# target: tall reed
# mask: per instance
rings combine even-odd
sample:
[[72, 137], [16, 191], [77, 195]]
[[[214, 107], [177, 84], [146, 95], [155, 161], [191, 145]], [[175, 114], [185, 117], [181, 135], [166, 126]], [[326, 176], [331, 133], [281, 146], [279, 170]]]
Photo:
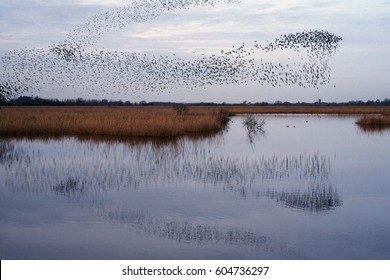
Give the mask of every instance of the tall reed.
[[222, 129], [227, 121], [227, 115], [218, 108], [194, 107], [182, 114], [178, 114], [174, 108], [166, 106], [153, 106], [145, 107], [11, 107], [3, 108], [0, 112], [0, 135], [91, 135], [124, 136], [169, 137], [186, 135], [186, 134], [206, 132], [215, 132]]
[[365, 131], [378, 131], [390, 128], [390, 115], [376, 115], [372, 116], [364, 116], [362, 117], [356, 122], [359, 126], [361, 128]]

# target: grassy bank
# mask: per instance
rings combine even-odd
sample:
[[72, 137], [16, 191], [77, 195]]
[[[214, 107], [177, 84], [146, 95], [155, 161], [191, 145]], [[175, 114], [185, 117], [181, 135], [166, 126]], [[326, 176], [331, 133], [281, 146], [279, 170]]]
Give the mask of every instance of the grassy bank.
[[227, 121], [227, 115], [218, 108], [189, 108], [184, 115], [180, 113], [172, 107], [91, 107], [3, 107], [0, 111], [0, 135], [23, 135], [27, 136], [42, 135], [58, 136], [79, 135], [117, 136], [168, 137], [172, 137], [185, 135], [193, 133], [211, 133], [221, 130]]
[[17, 136], [68, 136], [72, 135], [85, 136], [89, 135], [134, 137], [172, 137], [203, 133], [213, 133], [221, 130], [227, 122], [229, 115], [244, 114], [374, 114], [389, 114], [389, 107], [383, 106], [297, 106], [187, 106], [183, 108], [171, 106], [143, 106], [121, 107], [91, 106], [77, 107], [55, 106], [51, 107], [39, 106], [32, 106], [2, 107], [0, 111], [0, 135]]
[[360, 118], [357, 122], [357, 123], [363, 130], [368, 131], [378, 131], [390, 128], [390, 115], [386, 114], [381, 115], [369, 116], [364, 116]]

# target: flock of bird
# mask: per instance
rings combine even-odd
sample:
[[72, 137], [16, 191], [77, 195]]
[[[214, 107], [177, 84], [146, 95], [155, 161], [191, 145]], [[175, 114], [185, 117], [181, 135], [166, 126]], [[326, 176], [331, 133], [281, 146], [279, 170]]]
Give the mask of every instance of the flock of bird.
[[[0, 58], [0, 99], [9, 99], [30, 92], [37, 92], [48, 86], [53, 90], [70, 88], [81, 94], [101, 96], [120, 94], [138, 95], [151, 92], [162, 93], [184, 88], [188, 89], [205, 88], [212, 85], [247, 85], [254, 82], [262, 85], [312, 87], [317, 88], [330, 82], [331, 69], [328, 63], [329, 59], [337, 50], [342, 38], [324, 30], [312, 30], [282, 35], [271, 42], [261, 45], [256, 41], [250, 44], [242, 44], [229, 50], [221, 50], [220, 54], [183, 56], [173, 54], [155, 55], [136, 52], [114, 52], [102, 50], [87, 50], [89, 46], [97, 42], [99, 38], [108, 32], [112, 32], [134, 22], [145, 22], [153, 19], [164, 13], [196, 6], [214, 5], [219, 0], [152, 0], [144, 1], [136, 0], [129, 5], [96, 15], [67, 35], [63, 42], [56, 42], [45, 49], [25, 49], [12, 51]], [[293, 52], [299, 58], [288, 63], [263, 60], [267, 52], [283, 51], [283, 54]], [[232, 0], [220, 0], [228, 3]]]
[[97, 14], [74, 30], [66, 35], [66, 39], [62, 42], [57, 42], [50, 46], [50, 51], [65, 59], [70, 60], [81, 56], [87, 47], [94, 44], [105, 34], [117, 31], [133, 23], [143, 23], [152, 20], [165, 13], [197, 6], [214, 6], [217, 2], [232, 3], [238, 2], [240, 0], [133, 0], [131, 4], [120, 7], [104, 13]]

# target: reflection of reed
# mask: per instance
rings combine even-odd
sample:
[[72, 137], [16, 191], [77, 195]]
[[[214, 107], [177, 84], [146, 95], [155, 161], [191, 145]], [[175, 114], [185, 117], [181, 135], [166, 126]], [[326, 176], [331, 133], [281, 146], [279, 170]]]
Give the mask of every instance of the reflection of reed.
[[317, 154], [304, 154], [297, 157], [293, 156], [280, 156], [274, 155], [268, 158], [262, 157], [257, 159], [220, 157], [209, 157], [203, 163], [195, 162], [191, 162], [182, 170], [183, 174], [189, 173], [194, 177], [204, 182], [208, 182], [214, 185], [221, 185], [232, 188], [232, 190], [242, 192], [242, 188], [246, 189], [253, 187], [266, 180], [270, 181], [275, 180], [290, 179], [315, 180], [328, 180], [330, 169], [330, 163], [327, 158], [321, 157]]
[[331, 185], [327, 186], [310, 186], [307, 190], [303, 191], [298, 191], [294, 192], [282, 190], [283, 191], [278, 191], [269, 189], [265, 192], [265, 196], [274, 199], [283, 206], [290, 208], [295, 208], [317, 212], [329, 210], [338, 207], [342, 206], [343, 203], [336, 189], [335, 189]]
[[14, 144], [12, 142], [5, 140], [0, 140], [0, 165], [5, 164], [11, 164], [15, 161], [19, 161], [24, 154], [22, 150], [20, 149], [16, 149]]
[[78, 179], [76, 178], [70, 177], [64, 181], [62, 181], [57, 185], [53, 187], [53, 189], [57, 194], [61, 194], [67, 196], [68, 198], [75, 197], [76, 197], [84, 193], [84, 185], [80, 183]]
[[[268, 188], [276, 188], [280, 185], [287, 184], [296, 189], [303, 185], [315, 188], [316, 185], [329, 185], [330, 167], [330, 162], [329, 158], [314, 154], [303, 154], [296, 156], [287, 156], [275, 155], [267, 157], [263, 156], [255, 158], [224, 156], [213, 156], [209, 151], [216, 144], [203, 141], [189, 141], [185, 139], [164, 145], [156, 145], [150, 142], [132, 145], [125, 143], [99, 142], [80, 142], [74, 139], [45, 142], [45, 147], [51, 147], [51, 151], [46, 154], [39, 148], [34, 148], [32, 144], [26, 152], [28, 157], [23, 158], [19, 157], [5, 167], [7, 179], [7, 186], [17, 191], [34, 192], [44, 192], [54, 188], [55, 192], [73, 196], [81, 192], [86, 193], [99, 193], [117, 189], [128, 190], [154, 186], [160, 188], [176, 186], [187, 187], [201, 184], [212, 187], [218, 187], [223, 190], [245, 197], [256, 197], [258, 193]], [[11, 145], [17, 145], [18, 141], [12, 141]]]
[[374, 125], [366, 125], [357, 123], [357, 127], [360, 128], [358, 129], [364, 133], [371, 134], [380, 134], [388, 132], [390, 132], [390, 126]]
[[195, 142], [200, 141], [212, 141], [214, 142], [220, 140], [229, 128], [229, 123], [227, 123], [224, 130], [213, 132], [202, 132], [190, 134], [184, 136], [178, 137], [131, 137], [119, 136], [97, 135], [76, 135], [69, 137], [58, 135], [16, 135], [10, 136], [0, 135], [0, 141], [8, 142], [12, 142], [16, 140], [24, 141], [41, 141], [46, 142], [67, 140], [71, 139], [75, 139], [79, 142], [86, 143], [93, 143], [97, 145], [102, 144], [110, 144], [112, 145], [121, 144], [134, 147], [134, 146], [141, 145], [150, 144], [157, 148], [159, 147], [180, 145], [181, 142], [186, 141], [191, 141]]
[[[318, 154], [280, 155], [249, 157], [213, 154], [213, 149], [219, 144], [212, 141], [191, 141], [183, 139], [170, 143], [156, 145], [152, 142], [138, 143], [80, 141], [73, 139], [49, 140], [45, 142], [18, 140], [10, 140], [9, 144], [14, 150], [23, 149], [24, 157], [17, 157], [7, 164], [0, 167], [6, 178], [4, 186], [15, 192], [38, 193], [56, 193], [91, 209], [101, 218], [130, 225], [141, 232], [156, 238], [198, 244], [214, 244], [248, 246], [260, 252], [274, 253], [279, 249], [283, 251], [283, 244], [278, 245], [271, 238], [253, 230], [244, 230], [229, 225], [225, 227], [210, 219], [210, 224], [193, 221], [184, 214], [186, 209], [172, 210], [170, 205], [163, 205], [163, 210], [168, 209], [176, 218], [161, 214], [140, 210], [134, 204], [132, 210], [121, 194], [132, 195], [141, 188], [168, 188], [177, 187], [180, 191], [187, 189], [193, 190], [201, 184], [205, 187], [204, 192], [218, 190], [234, 193], [239, 197], [263, 198], [277, 201], [279, 206], [322, 212], [342, 205], [342, 201], [336, 190], [332, 188], [329, 181], [331, 163], [329, 158]], [[140, 195], [147, 200], [138, 205], [143, 209], [156, 201], [160, 202], [153, 191], [139, 191]], [[308, 187], [306, 191], [299, 191], [303, 185]]]
[[12, 143], [5, 141], [0, 141], [0, 164], [3, 164], [10, 161], [12, 158], [14, 149], [14, 145], [12, 145]]
[[390, 111], [386, 111], [379, 115], [366, 115], [361, 117], [356, 123], [360, 131], [367, 134], [386, 134], [390, 132]]

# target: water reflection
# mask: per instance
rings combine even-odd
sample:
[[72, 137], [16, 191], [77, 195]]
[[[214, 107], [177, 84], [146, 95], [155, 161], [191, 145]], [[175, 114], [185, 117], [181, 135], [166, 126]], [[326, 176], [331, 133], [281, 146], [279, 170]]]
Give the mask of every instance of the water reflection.
[[[215, 208], [205, 205], [211, 205], [216, 197], [242, 201], [238, 203], [261, 205], [266, 201], [276, 201], [275, 206], [286, 208], [297, 208], [315, 212], [324, 212], [342, 205], [342, 201], [330, 183], [331, 159], [316, 153], [306, 153], [298, 155], [278, 155], [250, 157], [219, 155], [212, 152], [224, 142], [222, 138], [217, 137], [207, 140], [177, 139], [165, 142], [145, 141], [90, 141], [73, 138], [36, 140], [9, 139], [2, 142], [2, 159], [1, 166], [5, 173], [4, 187], [15, 193], [40, 195], [52, 193], [61, 196], [86, 209], [101, 220], [129, 225], [129, 230], [138, 232], [159, 240], [171, 240], [176, 242], [189, 244], [230, 246], [252, 248], [255, 256], [264, 255], [270, 258], [289, 258], [297, 253], [282, 242], [262, 232], [261, 223], [248, 224], [238, 226], [228, 220], [210, 219], [201, 220], [190, 218], [203, 209], [213, 212]], [[166, 205], [166, 199], [184, 192], [193, 193], [201, 185], [206, 199], [193, 201], [185, 197], [175, 205]], [[178, 207], [195, 202], [195, 209], [188, 210]], [[308, 186], [308, 190], [300, 191], [303, 186]], [[159, 196], [155, 191], [162, 191]], [[228, 194], [226, 198], [221, 195]]]
[[85, 192], [85, 188], [83, 184], [80, 184], [80, 180], [76, 178], [70, 177], [64, 181], [62, 181], [57, 185], [52, 188], [55, 192], [55, 193], [63, 195], [69, 198], [78, 197], [84, 193]]
[[386, 134], [390, 132], [390, 127], [388, 126], [383, 126], [367, 125], [356, 123], [357, 126], [361, 132], [368, 134], [377, 134], [381, 135], [382, 134]]
[[130, 147], [133, 146], [149, 144], [156, 148], [166, 146], [173, 146], [180, 145], [180, 143], [188, 141], [195, 143], [203, 142], [212, 143], [215, 145], [220, 145], [229, 129], [229, 123], [227, 123], [224, 129], [218, 131], [202, 132], [176, 137], [133, 137], [121, 136], [99, 135], [75, 135], [71, 137], [56, 135], [16, 135], [12, 136], [0, 135], [0, 143], [8, 143], [19, 142], [28, 143], [36, 141], [48, 143], [67, 141], [70, 139], [78, 140], [76, 142], [86, 143], [87, 144], [92, 143], [97, 144], [110, 144], [114, 145], [118, 144], [122, 144]]
[[271, 238], [263, 235], [235, 228], [229, 229], [224, 229], [214, 225], [201, 224], [184, 220], [183, 221], [164, 218], [165, 217], [142, 211], [136, 211], [123, 208], [98, 208], [96, 214], [101, 218], [116, 222], [137, 225], [138, 229], [147, 234], [152, 235], [160, 239], [167, 239], [181, 242], [202, 244], [205, 243], [223, 243], [227, 245], [242, 245], [260, 247], [264, 250], [270, 250], [273, 242]]
[[330, 185], [317, 185], [315, 186], [311, 186], [306, 190], [302, 191], [298, 190], [294, 192], [284, 190], [278, 191], [274, 189], [270, 189], [266, 191], [264, 195], [270, 198], [275, 200], [284, 207], [300, 209], [306, 211], [320, 212], [325, 211], [339, 207], [343, 205], [343, 202], [338, 193], [336, 189]]
[[[258, 198], [258, 192], [267, 189], [288, 185], [295, 191], [303, 186], [308, 186], [312, 189], [322, 186], [330, 187], [329, 177], [330, 173], [330, 158], [319, 155], [307, 153], [296, 156], [284, 155], [261, 156], [254, 158], [230, 156], [216, 156], [211, 153], [215, 143], [205, 145], [203, 141], [197, 142], [184, 140], [164, 145], [156, 145], [152, 143], [137, 144], [104, 142], [80, 142], [74, 139], [46, 142], [42, 145], [35, 146], [33, 141], [22, 144], [28, 147], [23, 156], [14, 157], [12, 162], [5, 166], [7, 186], [15, 191], [36, 192], [43, 192], [53, 188], [58, 193], [70, 196], [78, 195], [82, 192], [98, 193], [110, 190], [132, 190], [150, 188], [163, 188], [180, 187], [185, 188], [201, 184], [206, 187], [213, 188], [217, 187], [226, 192], [231, 192], [238, 196], [246, 198], [251, 197]], [[14, 140], [3, 145], [13, 147], [19, 143]]]
[[[131, 139], [88, 139], [70, 138], [48, 139], [1, 139], [0, 144], [0, 219], [1, 237], [4, 241], [0, 249], [5, 257], [26, 258], [37, 256], [43, 258], [86, 258], [91, 257], [113, 259], [143, 258], [148, 259], [158, 258], [209, 259], [222, 257], [232, 259], [312, 258], [317, 259], [387, 259], [390, 245], [388, 235], [389, 224], [388, 213], [388, 173], [382, 172], [389, 162], [387, 137], [357, 135], [352, 118], [327, 118], [291, 117], [267, 117], [267, 137], [260, 139], [261, 145], [251, 148], [245, 138], [247, 130], [243, 128], [241, 120], [231, 123], [230, 131], [225, 135], [204, 139], [172, 139], [167, 141]], [[286, 120], [297, 125], [295, 131], [285, 128]], [[338, 131], [337, 137], [328, 137]]]
[[24, 155], [23, 149], [20, 149], [16, 148], [14, 143], [10, 141], [6, 140], [1, 140], [0, 138], [0, 165], [11, 164], [15, 161], [19, 161]]
[[55, 193], [63, 195], [69, 199], [73, 199], [92, 210], [94, 214], [101, 219], [118, 223], [136, 226], [137, 230], [161, 240], [172, 240], [177, 242], [192, 243], [200, 245], [215, 244], [222, 244], [225, 246], [244, 246], [253, 247], [264, 252], [271, 253], [280, 256], [288, 257], [291, 253], [284, 245], [277, 242], [272, 238], [263, 234], [237, 228], [226, 227], [222, 227], [215, 225], [203, 224], [187, 220], [168, 218], [149, 211], [127, 209], [127, 207], [120, 207], [113, 205], [103, 197], [97, 198], [89, 195], [85, 191], [84, 185], [76, 178], [69, 177], [68, 179], [52, 188]]
[[261, 136], [265, 136], [264, 124], [265, 126], [265, 119], [261, 118], [255, 116], [250, 114], [251, 115], [247, 115], [243, 120], [242, 123], [245, 129], [246, 129], [248, 142], [253, 146], [255, 142], [255, 140]]
[[0, 141], [0, 164], [3, 164], [7, 162], [11, 161], [14, 156], [14, 145], [11, 143], [7, 141]]

